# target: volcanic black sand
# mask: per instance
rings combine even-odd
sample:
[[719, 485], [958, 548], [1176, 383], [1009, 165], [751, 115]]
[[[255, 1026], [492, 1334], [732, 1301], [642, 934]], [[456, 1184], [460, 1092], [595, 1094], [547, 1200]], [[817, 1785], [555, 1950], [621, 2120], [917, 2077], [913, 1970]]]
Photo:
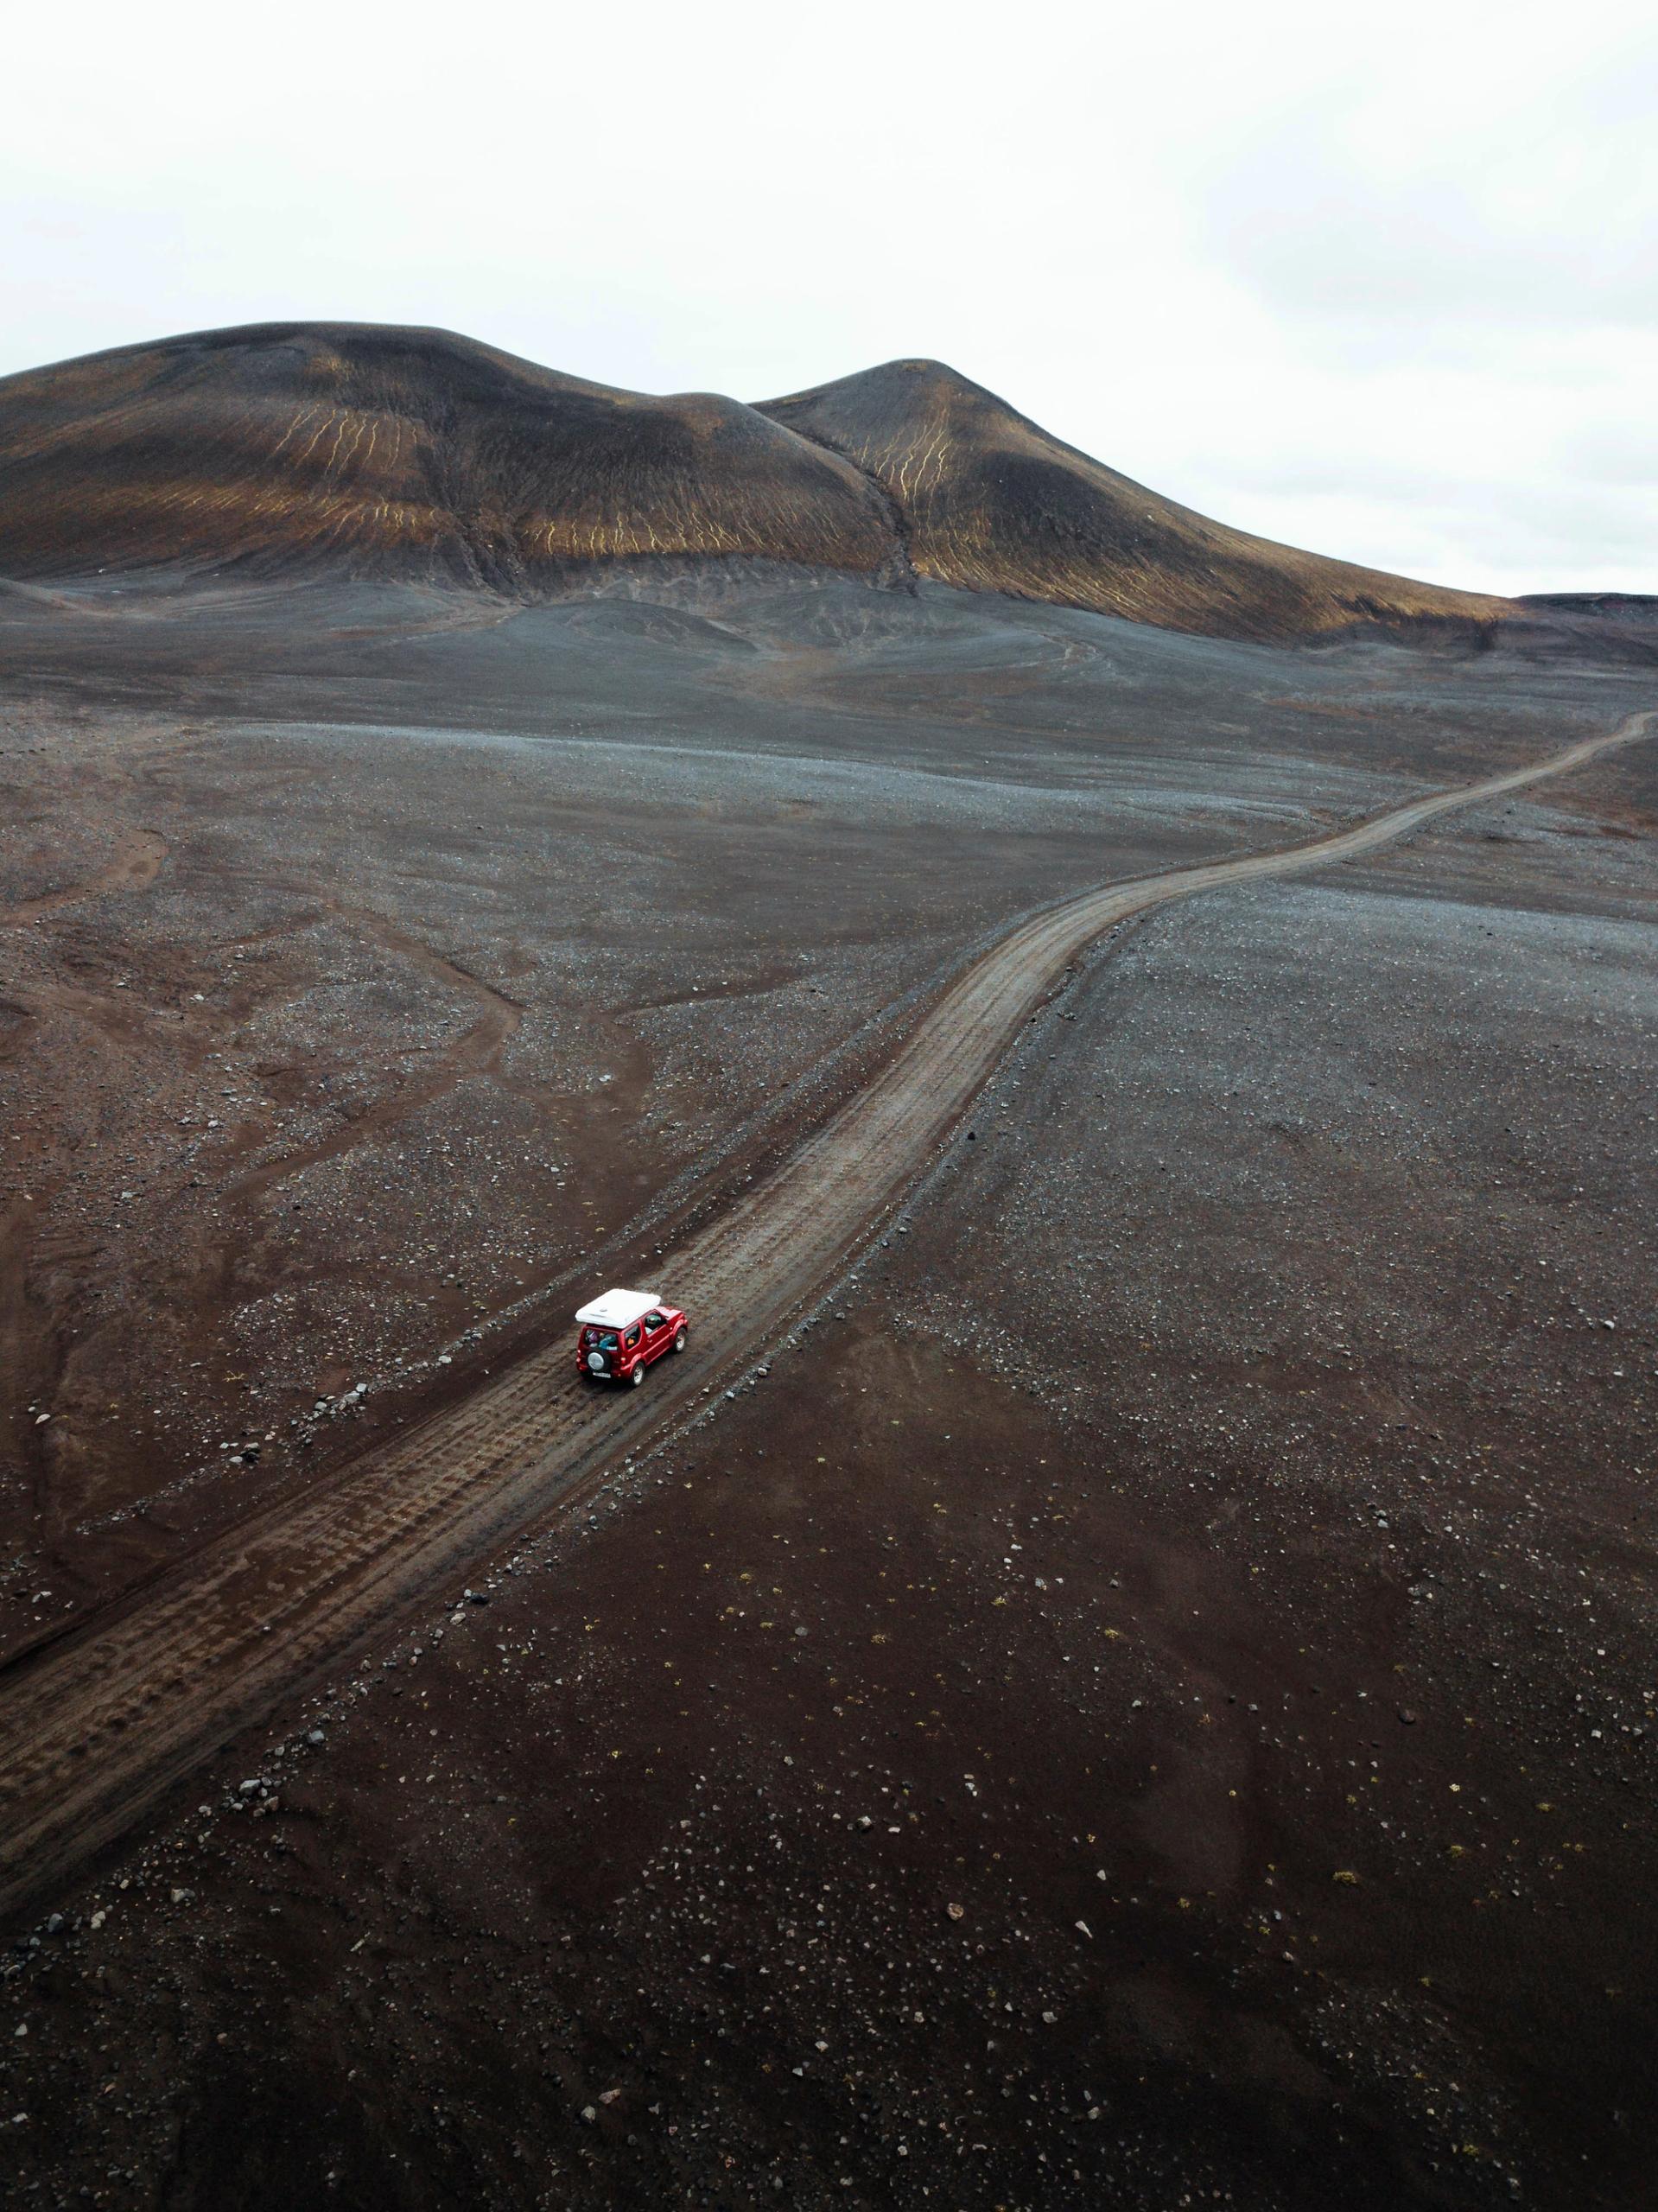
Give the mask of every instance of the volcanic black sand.
[[[1652, 2175], [1655, 1280], [1658, 743], [1648, 741], [1361, 864], [1196, 899], [1106, 941], [1033, 1024], [970, 1124], [867, 1255], [731, 1396], [283, 1707], [16, 1936], [0, 2028], [0, 2112], [16, 2201], [167, 2207], [724, 2205], [1633, 2207]], [[885, 440], [810, 480], [871, 558], [613, 562], [544, 594], [441, 556], [396, 575], [282, 557], [238, 575], [32, 570], [0, 592], [0, 1042], [4, 1650], [26, 1653], [564, 1325], [575, 1296], [634, 1270], [677, 1206], [726, 1202], [880, 1065], [948, 975], [1020, 914], [1105, 879], [1291, 842], [1606, 729], [1655, 704], [1647, 610], [1568, 609], [1291, 647], [1198, 636], [929, 583], [926, 499], [896, 567], [882, 454], [904, 442], [889, 372], [777, 407], [837, 441], [855, 401]]]

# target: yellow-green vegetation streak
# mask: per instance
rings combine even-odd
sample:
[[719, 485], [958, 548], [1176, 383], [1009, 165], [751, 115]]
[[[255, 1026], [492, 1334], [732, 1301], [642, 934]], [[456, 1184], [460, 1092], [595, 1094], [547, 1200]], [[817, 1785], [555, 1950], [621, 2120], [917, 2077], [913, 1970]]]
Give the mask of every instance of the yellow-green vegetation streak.
[[447, 333], [298, 324], [213, 333], [106, 353], [0, 380], [0, 574], [25, 577], [162, 566], [281, 573], [327, 563], [357, 575], [419, 575], [509, 589], [533, 588], [542, 569], [651, 556], [746, 556], [872, 573], [893, 556], [894, 535], [884, 498], [861, 470], [736, 402], [706, 394], [651, 398], [567, 378]]
[[0, 380], [0, 577], [41, 579], [160, 569], [194, 575], [327, 573], [448, 583], [533, 599], [601, 564], [708, 559], [785, 563], [911, 587], [918, 577], [1217, 635], [1287, 640], [1365, 622], [1453, 621], [1487, 629], [1521, 613], [1512, 602], [1409, 582], [1249, 537], [1162, 499], [1051, 437], [992, 395], [933, 361], [903, 361], [755, 408], [710, 394], [650, 397], [584, 383], [445, 332], [364, 326], [284, 324], [209, 333], [118, 350]]
[[1226, 527], [1157, 495], [1053, 438], [991, 394], [935, 361], [905, 360], [762, 405], [767, 416], [852, 460], [889, 493], [907, 526], [909, 555], [918, 574], [956, 587], [1083, 607], [1147, 623], [1213, 634], [1274, 639], [1316, 634], [1363, 621], [1440, 618], [1489, 625], [1515, 614], [1512, 601], [1427, 585], [1286, 548]]

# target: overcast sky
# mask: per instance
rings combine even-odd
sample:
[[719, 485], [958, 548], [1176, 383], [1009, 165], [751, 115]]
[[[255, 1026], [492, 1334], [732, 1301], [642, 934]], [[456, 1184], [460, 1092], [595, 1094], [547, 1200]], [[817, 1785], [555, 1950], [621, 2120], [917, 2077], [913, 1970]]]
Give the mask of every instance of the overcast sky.
[[1192, 0], [1182, 7], [902, 5], [518, 8], [91, 3], [18, 16], [7, 29], [8, 113], [0, 147], [0, 372], [181, 330], [276, 318], [440, 323], [575, 373], [632, 388], [774, 396], [899, 355], [937, 354], [1081, 448], [1177, 499], [1264, 535], [1444, 582], [1491, 588], [1658, 588], [1658, 21], [1651, 0], [1449, 0], [1375, 10]]

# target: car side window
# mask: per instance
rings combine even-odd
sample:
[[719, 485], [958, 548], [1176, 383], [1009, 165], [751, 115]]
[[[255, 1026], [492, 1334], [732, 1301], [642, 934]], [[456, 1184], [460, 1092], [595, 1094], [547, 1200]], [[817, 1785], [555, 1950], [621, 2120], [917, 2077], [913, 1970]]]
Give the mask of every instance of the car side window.
[[660, 1311], [653, 1311], [644, 1317], [644, 1325], [647, 1332], [653, 1333], [664, 1325], [665, 1317]]
[[627, 1331], [625, 1340], [627, 1348], [632, 1348], [640, 1342], [640, 1325], [637, 1324]]

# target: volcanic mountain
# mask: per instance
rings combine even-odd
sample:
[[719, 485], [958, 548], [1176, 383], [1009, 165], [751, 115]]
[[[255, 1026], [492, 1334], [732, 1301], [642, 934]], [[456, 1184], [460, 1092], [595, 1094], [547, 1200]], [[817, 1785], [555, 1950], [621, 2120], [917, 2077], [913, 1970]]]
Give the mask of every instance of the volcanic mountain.
[[647, 397], [585, 383], [443, 331], [336, 324], [270, 324], [131, 346], [0, 380], [0, 576], [33, 581], [118, 570], [410, 577], [537, 598], [572, 588], [597, 568], [669, 559], [780, 563], [912, 587], [918, 578], [1223, 637], [1293, 639], [1363, 623], [1451, 619], [1486, 626], [1520, 613], [1514, 602], [1413, 582], [1255, 539], [1160, 498], [1053, 438], [991, 394], [935, 361], [902, 361], [755, 407], [709, 394]]
[[238, 567], [265, 574], [336, 566], [359, 575], [422, 576], [529, 592], [572, 566], [658, 556], [739, 555], [873, 573], [895, 557], [887, 500], [858, 467], [734, 401], [704, 394], [655, 398], [587, 384], [442, 331], [317, 324], [256, 326], [122, 348], [0, 381], [0, 575], [60, 577], [99, 568]]
[[948, 585], [1083, 607], [1157, 626], [1210, 634], [1282, 639], [1331, 630], [1359, 621], [1439, 617], [1498, 620], [1516, 612], [1505, 600], [1426, 585], [1282, 546], [1229, 528], [1150, 492], [1051, 435], [991, 393], [935, 360], [902, 360], [762, 405], [766, 416], [848, 457], [883, 486], [903, 519], [911, 557], [918, 573]]

